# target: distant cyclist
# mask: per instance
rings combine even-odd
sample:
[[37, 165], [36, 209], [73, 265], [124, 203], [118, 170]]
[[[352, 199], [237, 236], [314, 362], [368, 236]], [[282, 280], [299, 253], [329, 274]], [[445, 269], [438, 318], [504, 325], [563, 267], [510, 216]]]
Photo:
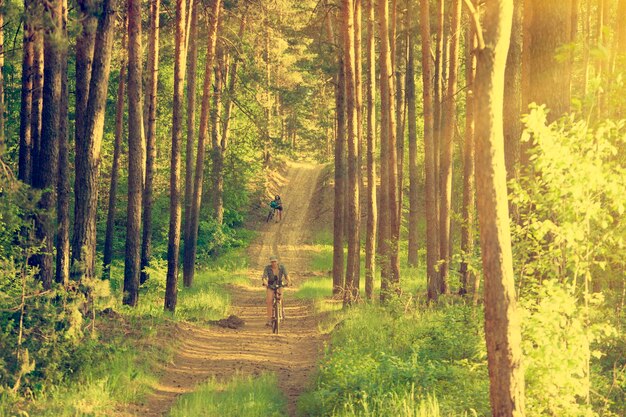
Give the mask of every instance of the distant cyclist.
[[282, 214], [283, 208], [282, 201], [279, 195], [276, 195], [274, 199], [269, 204], [271, 208], [277, 211], [278, 211], [278, 219], [275, 221], [279, 221], [282, 220]]
[[[277, 256], [270, 256], [270, 265], [265, 266], [262, 279], [262, 283], [266, 288], [266, 314], [267, 320], [266, 325], [271, 326], [273, 301], [274, 292], [271, 287], [275, 285], [284, 286], [289, 286], [291, 282], [286, 268], [283, 264], [279, 264]], [[279, 295], [282, 295], [282, 287], [277, 290]]]

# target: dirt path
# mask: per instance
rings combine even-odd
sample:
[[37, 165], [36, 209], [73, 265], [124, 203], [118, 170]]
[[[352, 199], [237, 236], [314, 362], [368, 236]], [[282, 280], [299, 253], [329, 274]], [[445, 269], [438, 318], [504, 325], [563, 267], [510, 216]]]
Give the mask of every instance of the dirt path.
[[167, 414], [177, 396], [193, 391], [196, 385], [213, 376], [227, 380], [237, 373], [244, 375], [256, 375], [266, 372], [276, 372], [280, 388], [288, 399], [288, 411], [290, 416], [295, 416], [297, 399], [307, 386], [315, 369], [316, 361], [322, 345], [322, 338], [317, 329], [317, 321], [311, 303], [297, 300], [292, 296], [294, 289], [287, 288], [285, 310], [286, 320], [280, 335], [272, 335], [265, 325], [265, 314], [263, 300], [265, 290], [260, 285], [260, 276], [269, 256], [275, 253], [286, 266], [296, 287], [305, 279], [312, 249], [309, 245], [311, 234], [308, 226], [310, 215], [309, 208], [314, 205], [315, 192], [322, 166], [290, 163], [280, 191], [285, 208], [281, 222], [261, 225], [259, 236], [249, 249], [251, 286], [235, 286], [231, 287], [232, 301], [232, 313], [244, 319], [246, 324], [238, 330], [224, 329], [217, 327], [199, 327], [186, 324], [182, 326], [183, 341], [173, 362], [165, 366], [155, 392], [144, 403], [131, 406], [126, 415], [143, 416], [162, 416]]

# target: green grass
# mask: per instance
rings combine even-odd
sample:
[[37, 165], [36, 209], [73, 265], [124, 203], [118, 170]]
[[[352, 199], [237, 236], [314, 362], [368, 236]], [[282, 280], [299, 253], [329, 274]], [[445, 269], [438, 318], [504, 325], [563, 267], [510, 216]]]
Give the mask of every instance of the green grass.
[[[319, 276], [309, 279], [301, 284], [295, 296], [299, 298], [306, 299], [322, 300], [332, 294], [332, 277], [333, 255], [332, 235], [327, 232], [320, 232], [315, 238], [317, 250], [311, 260], [311, 268]], [[406, 257], [406, 243], [403, 243], [400, 248], [401, 257], [401, 284], [404, 295], [414, 296], [424, 292], [426, 288], [425, 269], [424, 262], [421, 263], [419, 267], [411, 267], [407, 264]], [[361, 257], [360, 292], [361, 296], [365, 297], [365, 274], [364, 253]], [[378, 270], [374, 279], [374, 291], [373, 298], [378, 300], [380, 287], [380, 273]], [[322, 311], [326, 310], [323, 302], [317, 303], [322, 307]], [[424, 254], [420, 253], [421, 258], [424, 258]]]
[[32, 401], [18, 403], [19, 399], [6, 392], [0, 392], [0, 417], [12, 416], [21, 411], [34, 415], [46, 417], [83, 416], [116, 416], [115, 408], [127, 403], [139, 401], [151, 392], [158, 379], [158, 364], [170, 362], [177, 344], [176, 321], [189, 321], [203, 323], [225, 317], [229, 311], [231, 301], [225, 286], [238, 283], [247, 284], [247, 260], [242, 248], [226, 252], [203, 268], [198, 268], [192, 288], [185, 288], [180, 279], [177, 309], [174, 314], [163, 311], [166, 266], [165, 262], [156, 261], [150, 270], [150, 280], [141, 286], [138, 306], [133, 308], [121, 304], [123, 280], [123, 266], [119, 261], [112, 265], [110, 288], [101, 280], [98, 285], [99, 297], [95, 307], [96, 312], [111, 307], [113, 315], [97, 315], [95, 323], [95, 331], [91, 339], [82, 340], [75, 348], [68, 363], [58, 365], [69, 369], [64, 370], [66, 377], [59, 385], [46, 384], [35, 393]]
[[272, 374], [263, 374], [258, 377], [235, 376], [231, 381], [222, 382], [212, 379], [202, 385], [192, 393], [180, 396], [169, 413], [169, 417], [200, 417], [204, 416], [235, 417], [275, 417], [286, 416], [286, 399], [278, 388], [276, 376]]
[[[321, 361], [319, 374], [313, 390], [302, 397], [298, 407], [303, 416], [373, 416], [377, 415], [420, 416], [459, 416], [476, 411], [478, 415], [488, 415], [488, 380], [481, 318], [476, 316], [472, 308], [461, 305], [452, 305], [441, 308], [406, 312], [403, 305], [393, 303], [385, 308], [375, 305], [360, 305], [336, 314], [337, 323], [334, 328], [330, 345]], [[438, 410], [428, 407], [429, 395], [437, 398]]]

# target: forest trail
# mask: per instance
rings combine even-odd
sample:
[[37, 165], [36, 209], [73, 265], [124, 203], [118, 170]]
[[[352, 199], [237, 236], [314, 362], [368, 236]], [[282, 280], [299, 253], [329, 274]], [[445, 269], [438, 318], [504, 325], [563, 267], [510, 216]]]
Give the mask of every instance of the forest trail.
[[231, 312], [244, 320], [246, 324], [238, 330], [220, 328], [216, 326], [204, 327], [182, 324], [182, 342], [172, 363], [164, 365], [161, 376], [154, 393], [141, 404], [133, 404], [122, 414], [126, 416], [153, 417], [166, 415], [179, 395], [194, 391], [196, 386], [212, 377], [226, 381], [236, 375], [258, 375], [265, 372], [277, 373], [280, 388], [288, 400], [288, 414], [295, 417], [297, 400], [311, 380], [322, 345], [322, 336], [319, 332], [312, 302], [293, 298], [294, 288], [286, 288], [285, 303], [286, 320], [279, 335], [273, 335], [265, 323], [264, 289], [261, 285], [260, 277], [270, 255], [276, 255], [287, 268], [295, 288], [306, 278], [313, 248], [310, 244], [312, 217], [316, 202], [314, 197], [323, 166], [290, 162], [285, 177], [279, 178], [279, 188], [284, 207], [282, 221], [278, 223], [259, 221], [258, 236], [249, 249], [250, 271], [250, 286], [231, 286], [232, 305]]

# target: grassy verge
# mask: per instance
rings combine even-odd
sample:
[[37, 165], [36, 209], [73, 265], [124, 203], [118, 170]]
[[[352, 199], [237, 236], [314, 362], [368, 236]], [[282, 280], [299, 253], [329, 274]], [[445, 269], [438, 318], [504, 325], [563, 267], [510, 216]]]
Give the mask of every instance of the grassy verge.
[[212, 379], [200, 386], [195, 392], [181, 396], [174, 405], [169, 414], [170, 417], [210, 416], [231, 417], [276, 417], [285, 416], [286, 400], [278, 388], [275, 374], [264, 374], [258, 377], [249, 377], [238, 376], [229, 381], [221, 382]]
[[[332, 333], [330, 345], [320, 362], [320, 370], [313, 388], [299, 400], [299, 412], [305, 416], [378, 416], [383, 415], [427, 417], [489, 415], [487, 370], [481, 317], [477, 311], [464, 305], [446, 305], [433, 309], [426, 309], [419, 298], [426, 288], [424, 268], [409, 267], [404, 259], [401, 265], [403, 295], [382, 308], [378, 305], [380, 278], [375, 277], [373, 302], [360, 304], [348, 310], [342, 309], [341, 302], [331, 300], [332, 281], [327, 275], [332, 269], [332, 238], [320, 234], [317, 240], [320, 249], [312, 261], [312, 269], [321, 276], [304, 282], [295, 296], [315, 300], [319, 311], [333, 310], [320, 324], [321, 331]], [[364, 296], [364, 265], [362, 265], [360, 295]]]
[[57, 366], [58, 372], [64, 375], [62, 379], [53, 384], [44, 380], [32, 391], [29, 399], [20, 399], [6, 391], [0, 393], [0, 417], [13, 416], [17, 413], [41, 416], [114, 416], [124, 404], [139, 401], [150, 393], [157, 380], [158, 365], [170, 361], [177, 347], [178, 333], [177, 321], [187, 321], [203, 323], [224, 317], [230, 308], [230, 299], [225, 286], [229, 284], [247, 283], [247, 262], [242, 249], [227, 252], [198, 271], [192, 288], [185, 288], [179, 283], [178, 307], [175, 314], [162, 311], [166, 267], [164, 262], [155, 262], [150, 271], [150, 279], [141, 287], [138, 306], [133, 308], [121, 305], [123, 278], [123, 264], [113, 264], [110, 286], [97, 300], [94, 310], [100, 312], [86, 330], [84, 338], [72, 344], [65, 342], [61, 345], [65, 351], [71, 350]]
[[405, 312], [403, 308], [383, 308], [373, 305], [361, 305], [341, 313], [342, 320], [332, 333], [331, 346], [322, 359], [319, 374], [313, 390], [301, 398], [299, 408], [303, 416], [370, 416], [383, 415], [406, 416], [458, 416], [475, 412], [479, 415], [488, 415], [488, 381], [481, 319], [472, 308], [460, 305], [422, 311]]

